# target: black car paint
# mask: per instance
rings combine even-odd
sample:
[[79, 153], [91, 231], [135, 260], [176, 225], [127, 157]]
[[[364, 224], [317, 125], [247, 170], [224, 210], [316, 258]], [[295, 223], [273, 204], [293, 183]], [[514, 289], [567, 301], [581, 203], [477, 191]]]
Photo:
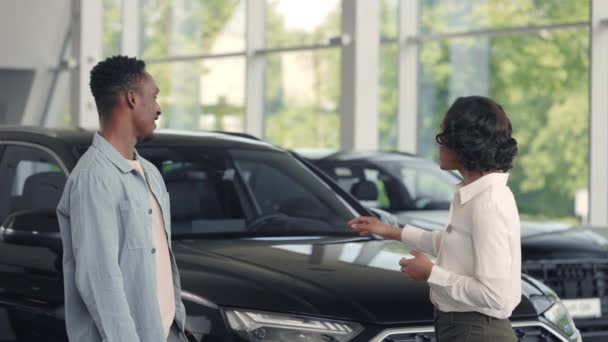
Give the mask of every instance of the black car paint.
[[[345, 236], [341, 237], [304, 237], [298, 240], [288, 239], [228, 239], [222, 238], [174, 240], [174, 250], [179, 267], [184, 290], [209, 300], [213, 305], [206, 306], [186, 298], [185, 302], [191, 323], [189, 327], [196, 333], [196, 319], [211, 319], [212, 333], [205, 341], [232, 341], [232, 335], [221, 313], [222, 308], [234, 307], [341, 319], [363, 323], [367, 329], [353, 341], [366, 341], [382, 330], [393, 327], [432, 325], [432, 307], [428, 301], [428, 286], [406, 279], [392, 262], [388, 269], [370, 265], [372, 257], [397, 243]], [[16, 244], [0, 238], [0, 328], [6, 335], [1, 337], [11, 342], [6, 329], [11, 328], [17, 341], [66, 341], [63, 317], [63, 287], [61, 273], [61, 249], [44, 246]], [[91, 142], [91, 133], [64, 131], [41, 133], [34, 131], [4, 132], [0, 131], [0, 142], [24, 142], [41, 146], [52, 151], [70, 171], [76, 164], [79, 152]], [[253, 149], [277, 149], [269, 145], [218, 134], [214, 137], [194, 137], [174, 135], [160, 136], [146, 145], [151, 146], [190, 144], [205, 147], [236, 146]], [[516, 319], [534, 319], [538, 314], [527, 297], [544, 295], [532, 284], [524, 281], [524, 297], [512, 316]], [[355, 246], [370, 252], [352, 261], [336, 260], [337, 251]], [[295, 252], [286, 248], [311, 250], [309, 255]], [[360, 214], [366, 214], [359, 206]]]
[[[532, 223], [522, 222], [521, 228], [522, 264], [522, 270], [536, 270], [532, 275], [539, 279], [556, 264], [577, 264], [589, 266], [585, 269], [597, 269], [596, 273], [608, 276], [608, 240], [599, 234], [590, 230], [559, 226], [555, 228], [550, 227], [551, 223], [540, 223], [545, 227], [538, 229]], [[319, 158], [306, 159], [324, 172], [331, 174], [330, 170], [337, 166], [373, 167], [384, 171], [390, 174], [383, 164], [386, 159], [398, 160], [406, 166], [409, 162], [413, 165], [439, 168], [432, 162], [421, 158], [413, 154], [403, 153], [392, 151], [370, 151], [366, 152], [339, 152]], [[574, 318], [576, 325], [580, 328], [584, 341], [605, 341], [608, 337], [608, 284], [600, 280], [597, 285], [587, 284], [581, 285], [590, 292], [600, 293], [603, 317], [598, 318]], [[447, 220], [447, 210], [405, 210], [397, 208], [384, 209], [395, 215], [401, 224], [412, 224], [431, 229], [443, 229]], [[587, 298], [587, 294], [573, 290], [560, 293], [561, 298]], [[407, 192], [405, 186], [400, 182], [394, 182], [399, 192]], [[546, 283], [552, 287], [560, 281], [554, 277]], [[574, 270], [569, 273], [579, 273], [587, 270]]]

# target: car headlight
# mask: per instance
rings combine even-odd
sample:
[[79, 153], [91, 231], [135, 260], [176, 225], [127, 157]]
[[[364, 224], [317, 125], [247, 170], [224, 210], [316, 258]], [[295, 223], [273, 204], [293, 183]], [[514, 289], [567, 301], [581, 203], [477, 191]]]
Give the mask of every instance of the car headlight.
[[568, 336], [573, 335], [576, 331], [575, 326], [566, 307], [560, 301], [556, 301], [548, 310], [544, 312], [543, 316], [557, 327], [564, 333]]
[[558, 295], [550, 288], [543, 283], [529, 276], [526, 278], [527, 282], [534, 284], [537, 289], [541, 291], [542, 294], [532, 294], [529, 298], [539, 315], [540, 315], [558, 330], [570, 338], [574, 338], [576, 335], [580, 341], [580, 335], [577, 330], [567, 309], [560, 300]]
[[356, 323], [331, 320], [294, 315], [270, 313], [237, 309], [226, 309], [225, 313], [228, 323], [238, 337], [244, 341], [269, 342], [287, 341], [296, 342], [317, 342], [330, 341], [342, 342], [349, 341], [363, 330], [362, 326]]

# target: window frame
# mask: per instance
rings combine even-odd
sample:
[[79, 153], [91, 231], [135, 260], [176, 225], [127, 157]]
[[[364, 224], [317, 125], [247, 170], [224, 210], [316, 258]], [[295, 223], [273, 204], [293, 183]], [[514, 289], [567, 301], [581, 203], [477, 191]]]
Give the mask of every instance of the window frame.
[[[49, 159], [55, 162], [59, 167], [61, 172], [65, 177], [67, 181], [70, 173], [63, 160], [59, 156], [56, 152], [49, 148], [40, 144], [29, 142], [13, 140], [4, 140], [0, 142], [0, 170], [6, 168], [6, 153], [11, 147], [15, 147], [28, 148], [44, 154], [50, 157]], [[0, 215], [4, 215], [4, 216], [0, 216], [0, 221], [3, 221], [9, 213], [7, 210], [6, 215], [0, 212]], [[6, 189], [12, 189], [13, 182], [11, 186]], [[10, 200], [10, 193], [8, 197]], [[14, 182], [14, 179], [10, 180]], [[10, 209], [10, 206], [6, 209]]]

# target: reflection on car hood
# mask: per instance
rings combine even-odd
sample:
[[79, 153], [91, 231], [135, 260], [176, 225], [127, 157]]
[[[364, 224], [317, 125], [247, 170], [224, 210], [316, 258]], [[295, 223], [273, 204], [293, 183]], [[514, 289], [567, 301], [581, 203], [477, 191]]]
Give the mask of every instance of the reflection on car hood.
[[[411, 280], [400, 272], [399, 260], [409, 252], [409, 248], [395, 241], [326, 238], [294, 240], [276, 238], [263, 240], [194, 240], [174, 241], [174, 252], [179, 265], [183, 289], [202, 296], [222, 306], [238, 307], [270, 311], [329, 317], [371, 323], [385, 324], [411, 322], [432, 321], [432, 306], [429, 301], [427, 284]], [[516, 317], [535, 315], [535, 310], [525, 297], [514, 313]]]
[[[608, 258], [608, 240], [595, 232], [586, 229], [574, 228], [570, 225], [559, 222], [546, 221], [542, 222], [521, 221], [522, 256], [523, 260], [538, 259], [571, 258]], [[443, 210], [435, 211], [411, 211], [395, 213], [401, 224], [411, 224], [421, 228], [432, 230], [444, 229], [448, 219], [448, 212]]]

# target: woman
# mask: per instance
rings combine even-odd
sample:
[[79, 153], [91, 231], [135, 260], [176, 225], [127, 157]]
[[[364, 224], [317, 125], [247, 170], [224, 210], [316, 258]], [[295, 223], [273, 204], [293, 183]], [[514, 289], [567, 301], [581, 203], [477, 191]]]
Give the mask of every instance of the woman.
[[389, 226], [374, 218], [368, 217], [355, 218], [348, 223], [352, 229], [363, 235], [376, 234], [389, 239], [400, 240], [437, 257], [435, 264], [422, 252], [415, 250], [410, 251], [414, 258], [400, 260], [401, 270], [411, 278], [429, 283], [431, 301], [435, 307], [435, 329], [437, 340], [441, 342], [464, 341], [517, 341], [508, 319], [521, 297], [521, 280], [520, 225], [517, 207], [512, 193], [506, 184], [513, 159], [517, 151], [517, 141], [511, 137], [512, 126], [501, 106], [488, 98], [476, 96], [458, 98], [448, 110], [442, 122], [441, 131], [436, 137], [439, 148], [440, 167], [445, 170], [458, 170], [464, 181], [456, 187], [450, 208], [446, 230], [430, 232], [407, 224], [403, 229]]

